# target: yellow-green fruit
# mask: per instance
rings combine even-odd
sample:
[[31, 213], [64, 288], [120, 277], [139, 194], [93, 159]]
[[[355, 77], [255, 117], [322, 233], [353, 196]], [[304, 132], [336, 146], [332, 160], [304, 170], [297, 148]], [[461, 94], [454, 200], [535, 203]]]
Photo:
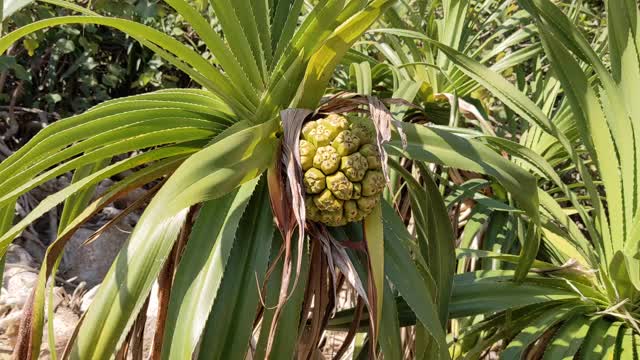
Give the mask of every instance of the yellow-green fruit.
[[348, 120], [343, 116], [336, 114], [331, 114], [326, 117], [326, 118], [318, 120], [319, 122], [330, 126], [339, 131], [341, 131], [349, 129], [350, 125]]
[[310, 135], [311, 131], [315, 129], [317, 126], [317, 122], [315, 121], [310, 121], [312, 122], [308, 122], [302, 126], [302, 134], [304, 139], [305, 139], [311, 136]]
[[315, 126], [309, 131], [307, 136], [305, 136], [305, 140], [309, 141], [317, 147], [325, 146], [330, 144], [333, 139], [343, 130], [341, 127], [336, 127], [333, 123], [326, 121], [318, 120]]
[[315, 204], [312, 198], [308, 196], [305, 200], [306, 216], [307, 219], [313, 221], [320, 221], [321, 219], [321, 212]]
[[305, 171], [313, 167], [313, 159], [316, 153], [316, 149], [314, 145], [309, 142], [305, 140], [300, 140], [300, 148], [299, 146], [301, 165], [303, 170]]
[[375, 207], [378, 203], [380, 197], [378, 196], [371, 196], [367, 197], [362, 197], [356, 201], [359, 209], [366, 214], [369, 214]]
[[362, 182], [362, 196], [372, 196], [380, 193], [384, 188], [385, 184], [385, 180], [382, 172], [378, 171], [370, 170], [366, 174]]
[[350, 128], [354, 135], [360, 139], [360, 144], [374, 144], [376, 139], [376, 133], [375, 128], [373, 124], [370, 119], [366, 118], [358, 117], [353, 117], [349, 119], [351, 121]]
[[380, 155], [378, 151], [377, 146], [372, 144], [364, 144], [360, 149], [359, 153], [363, 155], [367, 160], [369, 170], [370, 169], [381, 169], [381, 162]]
[[325, 189], [326, 185], [326, 176], [319, 170], [315, 168], [312, 168], [305, 172], [304, 176], [304, 180], [305, 189], [306, 193], [311, 194], [317, 194], [321, 192]]
[[317, 149], [316, 153], [313, 160], [313, 167], [321, 170], [327, 175], [333, 174], [339, 168], [341, 159], [339, 155], [335, 149], [331, 146], [324, 146]]
[[340, 170], [346, 175], [348, 179], [354, 182], [362, 181], [367, 171], [368, 167], [368, 161], [360, 152], [347, 156], [342, 157], [341, 160]]
[[325, 211], [321, 212], [320, 221], [330, 226], [342, 226], [346, 225], [347, 222], [341, 210], [332, 212], [328, 211]]
[[354, 190], [352, 195], [352, 199], [356, 200], [360, 198], [362, 193], [362, 187], [361, 183], [354, 183]]
[[314, 203], [320, 210], [324, 211], [333, 212], [342, 210], [343, 202], [342, 200], [336, 198], [330, 190], [326, 189], [321, 194], [314, 197]]
[[307, 219], [322, 223], [328, 226], [342, 226], [350, 222], [359, 221], [372, 212], [379, 202], [383, 190], [386, 185], [381, 169], [381, 160], [376, 143], [376, 131], [370, 119], [359, 117], [346, 117], [335, 114], [331, 114], [324, 118], [306, 123], [302, 129], [302, 138], [300, 142], [300, 158], [304, 174], [304, 185], [307, 196], [305, 200]]
[[357, 204], [355, 200], [350, 200], [345, 202], [344, 207], [344, 214], [345, 218], [348, 222], [352, 222], [360, 220], [359, 219], [360, 212], [358, 208]]
[[332, 145], [337, 151], [341, 156], [349, 155], [357, 151], [360, 145], [360, 141], [358, 137], [354, 136], [350, 130], [344, 130], [338, 134], [336, 138], [333, 140]]
[[343, 173], [338, 171], [334, 175], [326, 176], [326, 184], [328, 189], [333, 193], [336, 198], [343, 200], [351, 200], [353, 193], [353, 184]]

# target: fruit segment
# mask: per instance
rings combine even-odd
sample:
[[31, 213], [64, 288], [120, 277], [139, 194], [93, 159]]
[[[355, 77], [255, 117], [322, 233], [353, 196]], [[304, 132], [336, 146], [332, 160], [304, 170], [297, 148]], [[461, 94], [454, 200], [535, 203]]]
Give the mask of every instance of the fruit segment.
[[308, 219], [329, 226], [342, 226], [350, 222], [360, 221], [371, 212], [378, 203], [385, 185], [385, 179], [381, 170], [381, 159], [377, 146], [375, 145], [376, 131], [370, 119], [361, 117], [345, 117], [338, 114], [329, 114], [327, 117], [306, 123], [302, 129], [302, 137], [300, 143], [300, 158], [304, 176], [304, 184], [306, 195], [305, 205]]

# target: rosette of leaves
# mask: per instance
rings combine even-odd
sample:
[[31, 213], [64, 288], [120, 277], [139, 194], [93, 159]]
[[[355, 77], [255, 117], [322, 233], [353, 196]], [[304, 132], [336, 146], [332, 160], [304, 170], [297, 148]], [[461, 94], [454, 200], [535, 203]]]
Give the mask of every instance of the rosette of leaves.
[[304, 174], [303, 179], [306, 196], [305, 205], [308, 219], [330, 226], [341, 226], [351, 222], [359, 221], [372, 212], [380, 200], [381, 194], [385, 186], [385, 180], [381, 167], [380, 155], [375, 142], [376, 132], [373, 124], [369, 118], [349, 118], [336, 114], [331, 114], [326, 117], [308, 122], [303, 126], [300, 147], [301, 164]]

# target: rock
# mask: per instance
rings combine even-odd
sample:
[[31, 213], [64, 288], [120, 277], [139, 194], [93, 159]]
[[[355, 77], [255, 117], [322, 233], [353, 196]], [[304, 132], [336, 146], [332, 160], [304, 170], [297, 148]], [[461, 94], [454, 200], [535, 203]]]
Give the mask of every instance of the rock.
[[21, 247], [11, 243], [8, 249], [3, 277], [3, 283], [0, 292], [0, 346], [3, 349], [11, 349], [15, 344], [22, 315], [22, 309], [38, 280], [37, 265], [28, 252]]
[[155, 334], [157, 319], [158, 309], [158, 284], [159, 283], [155, 282], [152, 288], [146, 314], [146, 319], [144, 332], [143, 339], [143, 350], [146, 359], [150, 353], [153, 341]]
[[[113, 204], [115, 208], [122, 210], [129, 206], [145, 194], [147, 191], [141, 188], [136, 188], [125, 194], [121, 197], [115, 200]], [[94, 199], [105, 193], [116, 183], [109, 179], [105, 179], [97, 186]]]
[[6, 256], [6, 264], [10, 265], [18, 264], [27, 267], [33, 268], [37, 268], [37, 263], [30, 254], [30, 253], [20, 246], [14, 244], [10, 244]]
[[[58, 357], [62, 354], [67, 343], [73, 334], [75, 328], [79, 320], [79, 315], [67, 306], [58, 306], [55, 312], [54, 323], [53, 321], [55, 332], [55, 346]], [[42, 359], [46, 359], [50, 358], [50, 354], [48, 342], [48, 326], [45, 326], [43, 334], [43, 340], [42, 349], [39, 358]]]
[[83, 245], [85, 241], [93, 235], [94, 231], [88, 229], [82, 228], [77, 231], [66, 246], [63, 260], [66, 279], [76, 277], [78, 281], [85, 281], [89, 287], [93, 286], [101, 282], [132, 230], [132, 228], [127, 222], [121, 222], [110, 226], [94, 241], [87, 245]]
[[3, 288], [6, 292], [0, 300], [0, 303], [5, 306], [9, 306], [13, 308], [22, 308], [30, 294], [38, 279], [38, 275], [35, 271], [14, 266], [7, 264], [4, 274]]
[[29, 296], [38, 279], [38, 266], [28, 252], [21, 247], [11, 243], [8, 249], [3, 277], [2, 290], [2, 294], [0, 297], [0, 303], [5, 310], [8, 308], [20, 310]]
[[129, 192], [122, 197], [114, 201], [115, 207], [119, 209], [124, 209], [131, 205], [140, 198], [146, 194], [146, 190], [138, 188]]
[[106, 193], [109, 189], [114, 183], [115, 182], [110, 179], [103, 179], [96, 187], [96, 189], [94, 193], [94, 199]]

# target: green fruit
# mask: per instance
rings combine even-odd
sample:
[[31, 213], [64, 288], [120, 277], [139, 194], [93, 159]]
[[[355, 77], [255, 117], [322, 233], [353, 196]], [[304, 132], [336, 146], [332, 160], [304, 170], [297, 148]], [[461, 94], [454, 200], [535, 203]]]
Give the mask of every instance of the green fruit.
[[376, 143], [376, 132], [371, 120], [361, 117], [346, 117], [335, 114], [331, 114], [324, 118], [306, 123], [302, 129], [302, 137], [300, 143], [300, 155], [301, 165], [304, 172], [304, 184], [306, 195], [305, 204], [308, 220], [322, 223], [328, 226], [342, 226], [350, 222], [359, 221], [372, 212], [379, 202], [386, 183], [381, 168], [381, 160]]
[[313, 166], [316, 168], [321, 170], [327, 175], [332, 174], [339, 169], [341, 159], [339, 155], [335, 149], [331, 146], [324, 146], [317, 149], [316, 153], [313, 160]]
[[313, 167], [313, 159], [315, 155], [316, 151], [316, 147], [308, 141], [304, 140], [300, 140], [300, 148], [299, 146], [300, 153], [300, 157], [302, 169], [305, 171]]
[[358, 208], [357, 204], [355, 200], [350, 200], [345, 202], [344, 207], [344, 214], [345, 218], [348, 222], [352, 222], [360, 220], [360, 212]]
[[382, 172], [378, 171], [370, 170], [366, 174], [362, 182], [362, 196], [372, 196], [380, 193], [384, 188], [385, 184], [385, 180]]
[[340, 170], [346, 175], [348, 179], [354, 182], [362, 181], [367, 171], [368, 167], [368, 161], [360, 152], [347, 156], [342, 157], [341, 160]]
[[376, 141], [376, 131], [374, 126], [370, 119], [366, 119], [361, 117], [352, 117], [350, 120], [351, 123], [350, 126], [352, 133], [359, 138], [361, 144], [374, 144]]
[[336, 138], [333, 140], [332, 145], [337, 151], [341, 156], [349, 155], [357, 151], [360, 145], [360, 141], [358, 137], [354, 136], [350, 130], [344, 130], [338, 134]]
[[376, 146], [372, 144], [364, 144], [360, 149], [359, 153], [363, 155], [367, 160], [369, 169], [381, 169], [381, 162], [380, 155]]
[[353, 184], [343, 173], [338, 171], [334, 175], [326, 176], [326, 183], [327, 187], [333, 194], [336, 198], [343, 200], [351, 200], [353, 193]]
[[320, 221], [321, 219], [321, 212], [315, 204], [312, 198], [308, 196], [305, 200], [306, 216], [307, 219], [313, 221]]
[[368, 215], [375, 207], [378, 203], [380, 198], [379, 196], [371, 196], [367, 197], [362, 197], [356, 201], [359, 209], [364, 213]]
[[331, 211], [324, 211], [322, 212], [320, 217], [320, 221], [330, 226], [341, 226], [346, 225], [347, 221], [345, 217], [343, 215], [342, 210], [338, 210], [340, 211], [329, 212]]
[[333, 212], [342, 210], [343, 201], [336, 198], [330, 190], [326, 189], [321, 194], [314, 197], [314, 203], [320, 210], [325, 211]]
[[306, 193], [311, 194], [317, 194], [321, 192], [325, 189], [326, 185], [326, 176], [319, 170], [315, 168], [312, 168], [305, 172], [303, 181], [305, 186]]
[[362, 193], [362, 187], [361, 183], [354, 183], [354, 190], [352, 195], [352, 199], [356, 200], [360, 198]]

